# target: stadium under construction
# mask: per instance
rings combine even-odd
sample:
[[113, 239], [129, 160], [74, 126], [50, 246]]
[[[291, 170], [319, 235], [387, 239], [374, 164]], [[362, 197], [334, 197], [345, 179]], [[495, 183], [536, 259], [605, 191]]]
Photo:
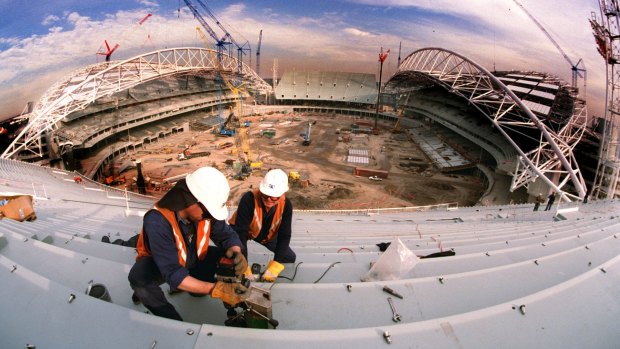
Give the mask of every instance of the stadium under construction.
[[[255, 70], [230, 54], [200, 47], [166, 48], [120, 61], [110, 60], [76, 70], [48, 89], [23, 119], [27, 120], [0, 158], [0, 186], [5, 202], [27, 196], [33, 210], [0, 222], [0, 267], [3, 271], [0, 308], [12, 317], [3, 322], [0, 338], [3, 347], [103, 347], [199, 348], [248, 345], [254, 348], [297, 347], [497, 348], [615, 348], [620, 339], [615, 323], [620, 315], [620, 213], [617, 158], [613, 158], [617, 136], [613, 117], [592, 121], [576, 86], [542, 71], [491, 71], [470, 58], [446, 48], [422, 48], [409, 54], [384, 84], [373, 74], [319, 71], [285, 72], [280, 80], [265, 81]], [[143, 215], [172, 184], [202, 165], [215, 166], [228, 176], [233, 192], [229, 205], [233, 212], [238, 195], [256, 186], [268, 168], [285, 168], [291, 182], [291, 198], [296, 197], [291, 246], [298, 256], [274, 283], [252, 283], [266, 295], [253, 309], [262, 329], [225, 326], [228, 311], [218, 299], [193, 297], [186, 292], [167, 294], [185, 321], [156, 317], [133, 299], [127, 276], [136, 256], [134, 248], [102, 242], [102, 238], [127, 240], [140, 232]], [[393, 278], [375, 278], [372, 267], [388, 254], [380, 246], [389, 243], [414, 264]], [[250, 241], [247, 260], [265, 267], [274, 254]], [[554, 205], [537, 212], [539, 201], [554, 192], [558, 197]]]

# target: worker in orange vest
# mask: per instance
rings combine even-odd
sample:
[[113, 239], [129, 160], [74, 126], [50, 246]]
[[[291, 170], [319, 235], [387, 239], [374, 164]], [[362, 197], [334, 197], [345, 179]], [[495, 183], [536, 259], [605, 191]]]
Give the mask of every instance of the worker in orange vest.
[[247, 240], [253, 240], [261, 244], [274, 253], [274, 258], [268, 263], [266, 271], [262, 275], [261, 281], [274, 282], [284, 267], [281, 263], [295, 263], [296, 255], [290, 247], [292, 215], [293, 209], [291, 201], [284, 194], [289, 190], [288, 177], [285, 172], [280, 169], [273, 169], [268, 172], [261, 182], [259, 188], [244, 194], [239, 203], [238, 208], [229, 221], [232, 227], [238, 234], [243, 246], [243, 252], [247, 255]]
[[[172, 304], [169, 303], [160, 287], [160, 283], [167, 282], [172, 291], [186, 291], [195, 296], [210, 295], [214, 298], [220, 298], [224, 303], [233, 307], [244, 301], [248, 294], [246, 287], [240, 283], [215, 282], [216, 264], [224, 255], [233, 259], [235, 272], [240, 277], [247, 268], [247, 261], [241, 250], [241, 243], [237, 235], [225, 221], [228, 215], [226, 204], [229, 193], [229, 187], [226, 177], [217, 169], [210, 167], [202, 167], [176, 183], [174, 187], [156, 203], [154, 208], [146, 213], [136, 247], [138, 255], [128, 277], [131, 286], [134, 291], [134, 302], [141, 302], [155, 315], [178, 320], [183, 320]], [[216, 246], [209, 246], [209, 240], [214, 242]]]

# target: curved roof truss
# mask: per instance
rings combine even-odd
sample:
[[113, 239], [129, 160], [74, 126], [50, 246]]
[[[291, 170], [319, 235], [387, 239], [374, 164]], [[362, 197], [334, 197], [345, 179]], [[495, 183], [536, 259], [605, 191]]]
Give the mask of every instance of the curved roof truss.
[[[584, 117], [585, 109], [579, 106], [574, 110], [572, 119], [556, 133], [546, 125], [506, 86], [490, 72], [480, 65], [461, 55], [451, 51], [439, 48], [424, 48], [414, 52], [404, 59], [397, 72], [387, 83], [386, 90], [398, 90], [398, 80], [424, 77], [442, 86], [452, 93], [466, 99], [489, 119], [519, 154], [511, 185], [511, 191], [523, 186], [527, 186], [539, 177], [567, 200], [582, 199], [585, 195], [585, 183], [573, 153], [574, 148], [581, 138], [586, 124], [576, 121]], [[519, 133], [524, 128], [528, 129], [527, 135], [536, 134], [539, 146], [533, 150], [523, 151], [511, 137], [507, 130]], [[577, 195], [568, 192], [563, 188], [570, 183], [575, 188]]]
[[58, 122], [71, 113], [85, 108], [96, 99], [127, 89], [142, 83], [163, 77], [191, 72], [219, 72], [232, 75], [236, 74], [241, 75], [245, 84], [251, 88], [270, 91], [272, 88], [245, 63], [240, 66], [238, 60], [228, 55], [221, 55], [219, 61], [217, 51], [201, 48], [186, 47], [160, 50], [144, 54], [122, 61], [105, 62], [85, 67], [76, 71], [47, 90], [35, 106], [28, 123], [4, 152], [1, 158], [10, 158], [22, 151], [26, 150], [43, 157], [42, 136], [57, 129]]

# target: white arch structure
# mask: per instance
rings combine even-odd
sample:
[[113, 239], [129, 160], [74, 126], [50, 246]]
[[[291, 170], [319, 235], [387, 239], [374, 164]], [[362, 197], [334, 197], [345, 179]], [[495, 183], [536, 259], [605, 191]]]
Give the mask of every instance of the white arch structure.
[[144, 54], [122, 61], [105, 62], [85, 67], [74, 72], [48, 89], [35, 106], [28, 123], [4, 152], [1, 158], [10, 158], [22, 151], [29, 151], [38, 156], [43, 156], [42, 145], [42, 136], [57, 129], [58, 122], [71, 113], [85, 108], [96, 99], [127, 89], [142, 83], [163, 77], [191, 72], [218, 72], [241, 75], [246, 86], [259, 90], [271, 91], [272, 88], [247, 65], [243, 62], [240, 73], [237, 59], [228, 55], [221, 55], [220, 61], [216, 51], [203, 48], [186, 47], [165, 49]]
[[[431, 80], [457, 95], [466, 99], [487, 117], [519, 154], [511, 185], [510, 191], [529, 184], [539, 177], [567, 200], [584, 198], [586, 185], [573, 154], [574, 148], [579, 141], [585, 129], [585, 123], [577, 122], [586, 116], [585, 105], [577, 104], [570, 121], [559, 131], [555, 132], [542, 122], [515, 94], [487, 69], [460, 54], [440, 48], [424, 48], [414, 52], [404, 59], [395, 75], [388, 81], [386, 90], [390, 88], [390, 84], [395, 78], [420, 77]], [[538, 147], [526, 152], [522, 150], [506, 131], [510, 130], [518, 132], [528, 128], [528, 135], [537, 131]], [[578, 195], [567, 192], [565, 186], [571, 183]]]

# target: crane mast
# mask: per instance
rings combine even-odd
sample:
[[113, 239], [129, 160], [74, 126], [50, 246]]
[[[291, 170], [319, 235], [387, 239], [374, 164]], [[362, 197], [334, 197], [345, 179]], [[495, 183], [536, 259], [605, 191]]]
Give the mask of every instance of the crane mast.
[[605, 115], [603, 121], [603, 131], [599, 154], [599, 160], [592, 193], [592, 197], [596, 199], [612, 199], [617, 197], [617, 185], [620, 178], [620, 72], [619, 67], [620, 61], [620, 9], [617, 0], [599, 0], [600, 21], [596, 19], [596, 14], [590, 21], [598, 51], [604, 59], [607, 74], [606, 101]]
[[[225, 50], [224, 45], [233, 45], [237, 48], [238, 72], [241, 73], [243, 68], [242, 58], [246, 53], [243, 51], [249, 51], [250, 49], [248, 40], [241, 46], [233, 37], [202, 0], [196, 0], [199, 4], [204, 12], [209, 16], [224, 33], [220, 39], [211, 26], [207, 22], [200, 11], [191, 0], [184, 0], [185, 3], [203, 27], [215, 41], [216, 43], [218, 54], [218, 59], [221, 59], [221, 54], [223, 54]], [[232, 56], [232, 48], [229, 46], [228, 54]]]
[[567, 62], [570, 64], [572, 73], [572, 87], [577, 89], [578, 83], [578, 78], [584, 78], [584, 85], [585, 87], [586, 72], [583, 60], [579, 59], [575, 65], [561, 47], [539, 21], [517, 0], [512, 1], [523, 10], [523, 11], [536, 25], [545, 35], [556, 48]]
[[260, 53], [262, 38], [262, 29], [261, 29], [259, 34], [259, 38], [256, 53], [256, 72], [259, 77], [260, 75]]
[[[243, 56], [247, 53], [243, 52], [251, 50], [249, 42], [247, 41], [241, 46], [228, 31], [224, 25], [217, 18], [207, 6], [203, 0], [196, 0], [207, 14], [216, 24], [224, 33], [223, 39], [225, 38], [237, 48], [237, 57], [239, 66], [238, 69], [240, 73], [242, 70], [242, 64]], [[229, 55], [233, 56], [232, 55], [230, 51], [229, 50]]]

